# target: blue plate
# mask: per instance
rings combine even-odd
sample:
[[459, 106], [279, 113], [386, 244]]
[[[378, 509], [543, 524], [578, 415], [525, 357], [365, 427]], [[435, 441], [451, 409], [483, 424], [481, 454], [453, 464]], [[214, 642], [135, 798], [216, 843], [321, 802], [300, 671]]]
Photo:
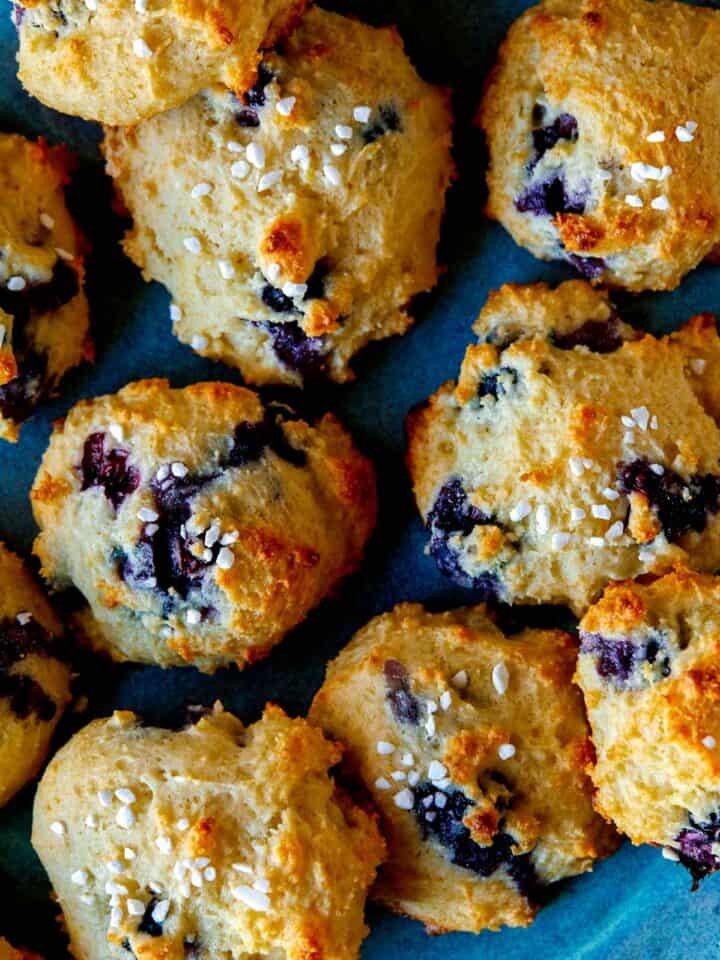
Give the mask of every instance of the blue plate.
[[[405, 337], [370, 347], [358, 360], [356, 383], [324, 393], [322, 401], [340, 414], [378, 466], [382, 514], [364, 566], [335, 599], [325, 603], [265, 661], [241, 673], [231, 668], [209, 678], [190, 668], [167, 670], [90, 661], [85, 678], [91, 695], [88, 713], [65, 724], [64, 736], [90, 716], [105, 715], [117, 707], [133, 709], [152, 722], [179, 722], [186, 703], [210, 703], [218, 697], [247, 723], [256, 719], [269, 698], [293, 713], [304, 713], [323, 678], [325, 665], [367, 620], [403, 600], [426, 601], [437, 607], [469, 602], [472, 595], [450, 589], [423, 552], [425, 540], [403, 468], [403, 420], [408, 410], [458, 371], [474, 320], [489, 291], [505, 282], [559, 281], [571, 275], [562, 267], [540, 263], [518, 248], [500, 227], [483, 219], [484, 161], [482, 138], [470, 125], [484, 79], [509, 24], [530, 4], [522, 0], [357, 0], [351, 11], [374, 23], [396, 23], [418, 68], [426, 78], [455, 89], [457, 159], [461, 177], [451, 193], [441, 256], [448, 269], [436, 290], [416, 303], [417, 325]], [[35, 530], [27, 497], [54, 420], [81, 398], [110, 392], [139, 377], [166, 376], [177, 386], [203, 379], [238, 379], [231, 370], [199, 358], [171, 336], [167, 293], [158, 284], [146, 285], [118, 246], [121, 229], [110, 208], [111, 193], [98, 150], [99, 128], [52, 112], [25, 95], [15, 78], [15, 34], [8, 21], [0, 27], [0, 128], [67, 144], [79, 155], [80, 165], [69, 194], [72, 209], [94, 248], [88, 263], [88, 281], [98, 361], [70, 375], [61, 396], [23, 428], [19, 445], [0, 444], [0, 538], [28, 555]], [[626, 847], [590, 874], [560, 885], [554, 898], [529, 930], [429, 938], [419, 924], [369, 908], [371, 933], [363, 948], [363, 960], [450, 960], [525, 960], [529, 957], [605, 960], [709, 958], [720, 953], [720, 878], [709, 878], [694, 895], [684, 869], [662, 860], [657, 851]], [[29, 843], [33, 791], [30, 787], [0, 814], [0, 932], [57, 958], [60, 945], [46, 879]], [[622, 299], [632, 319], [654, 332], [673, 330], [693, 313], [720, 307], [720, 270], [701, 266], [674, 293]], [[342, 0], [334, 6], [350, 12]]]

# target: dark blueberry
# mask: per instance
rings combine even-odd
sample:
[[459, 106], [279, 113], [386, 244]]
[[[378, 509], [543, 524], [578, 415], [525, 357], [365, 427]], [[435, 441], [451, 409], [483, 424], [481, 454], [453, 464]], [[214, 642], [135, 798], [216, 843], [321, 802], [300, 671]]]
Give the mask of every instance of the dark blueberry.
[[267, 434], [265, 420], [255, 423], [245, 422], [238, 425], [235, 430], [233, 446], [227, 460], [228, 466], [237, 467], [259, 460], [263, 453], [267, 444]]
[[[201, 585], [207, 569], [216, 557], [221, 545], [217, 542], [211, 549], [213, 555], [207, 564], [191, 551], [192, 539], [184, 528], [192, 513], [192, 500], [205, 485], [218, 478], [220, 472], [216, 471], [200, 476], [187, 475], [177, 478], [171, 471], [163, 480], [154, 479], [151, 484], [158, 515], [154, 532], [149, 535], [144, 530], [131, 555], [119, 550], [112, 558], [117, 565], [119, 576], [132, 587], [138, 589], [153, 589], [169, 596], [176, 594], [185, 600], [191, 590]], [[290, 419], [286, 408], [268, 407], [264, 419], [256, 423], [243, 422], [237, 425], [229, 452], [219, 463], [220, 471], [230, 468], [240, 468], [258, 460], [268, 448], [292, 465], [303, 466], [307, 458], [304, 451], [290, 446], [281, 425], [281, 419]], [[213, 608], [207, 607], [202, 611], [205, 618], [213, 613]]]
[[275, 312], [280, 313], [288, 313], [295, 312], [295, 307], [292, 299], [284, 294], [283, 291], [267, 283], [262, 290], [261, 297], [264, 303]]
[[536, 902], [540, 897], [539, 882], [528, 854], [517, 855], [513, 853], [514, 839], [506, 832], [497, 832], [491, 845], [481, 846], [474, 841], [462, 819], [473, 802], [456, 788], [445, 794], [447, 799], [443, 808], [423, 803], [438, 793], [437, 785], [425, 781], [414, 789], [414, 814], [419, 825], [424, 839], [432, 838], [450, 852], [452, 863], [486, 878], [504, 868], [516, 883], [521, 893], [530, 901]]
[[138, 470], [128, 464], [129, 451], [119, 448], [115, 448], [105, 452], [106, 435], [102, 431], [89, 435], [85, 442], [81, 467], [83, 481], [82, 490], [97, 486], [102, 487], [107, 498], [116, 510], [122, 504], [126, 497], [136, 490], [140, 482], [140, 475]]
[[132, 949], [129, 939], [127, 937], [122, 940], [121, 945], [122, 949], [130, 953], [135, 956], [134, 952]]
[[558, 176], [551, 179], [532, 185], [515, 200], [515, 205], [518, 211], [522, 213], [529, 212], [536, 216], [555, 216], [559, 214], [580, 214], [584, 212], [588, 198], [588, 194], [586, 190], [573, 193], [569, 192], [562, 177]]
[[689, 531], [703, 532], [707, 523], [708, 513], [715, 514], [720, 507], [720, 476], [712, 474], [691, 476], [687, 481], [667, 467], [661, 475], [655, 473], [645, 459], [639, 459], [628, 463], [621, 464], [618, 471], [618, 479], [621, 491], [628, 495], [634, 492], [643, 493], [655, 512], [668, 541], [672, 542]]
[[25, 674], [10, 674], [10, 669], [30, 655], [48, 655], [51, 650], [51, 639], [44, 627], [32, 618], [25, 623], [21, 623], [15, 618], [5, 618], [0, 623], [0, 698], [8, 698], [13, 712], [21, 719], [35, 713], [42, 721], [50, 721], [55, 715], [57, 709], [54, 702], [33, 678]]
[[495, 574], [485, 572], [473, 578], [463, 570], [458, 553], [448, 542], [449, 538], [458, 534], [468, 536], [477, 525], [492, 523], [491, 519], [470, 504], [460, 479], [456, 477], [450, 479], [441, 489], [426, 522], [430, 534], [430, 553], [443, 574], [459, 585], [468, 588], [478, 590], [486, 600], [499, 600], [501, 595], [501, 587], [499, 579]]
[[250, 108], [242, 108], [235, 113], [235, 120], [241, 127], [252, 128], [260, 127], [260, 119], [256, 111]]
[[[672, 672], [671, 663], [672, 652], [666, 633], [651, 629], [645, 637], [632, 640], [626, 637], [607, 637], [600, 634], [581, 634], [581, 653], [590, 655], [594, 658], [596, 670], [599, 676], [621, 687], [631, 683], [636, 686], [656, 682], [669, 676]], [[653, 670], [647, 670], [648, 663]]]
[[11, 291], [5, 286], [0, 286], [0, 309], [15, 316], [21, 317], [29, 312], [40, 314], [47, 313], [58, 309], [68, 302], [78, 293], [79, 285], [77, 273], [63, 259], [57, 259], [51, 279], [44, 283], [27, 283], [23, 290]]
[[185, 960], [200, 960], [202, 954], [200, 945], [195, 938], [192, 939], [186, 938], [184, 942], [184, 954]]
[[484, 375], [479, 384], [478, 389], [478, 397], [492, 396], [496, 399], [506, 395], [512, 387], [516, 385], [518, 381], [518, 376], [517, 371], [509, 367], [502, 367], [491, 373]]
[[560, 140], [575, 142], [578, 138], [578, 127], [577, 120], [570, 114], [562, 113], [550, 124], [532, 130], [532, 137], [534, 153], [531, 169], [537, 164], [544, 154], [555, 147]]
[[30, 417], [38, 403], [45, 393], [47, 384], [47, 357], [36, 352], [15, 346], [18, 337], [14, 334], [14, 346], [16, 363], [19, 371], [16, 377], [0, 387], [0, 415], [17, 423], [21, 423]]
[[396, 107], [392, 104], [384, 104], [379, 107], [374, 116], [366, 126], [361, 131], [365, 144], [369, 144], [377, 140], [389, 132], [398, 132], [401, 128], [401, 121]]
[[470, 504], [460, 478], [454, 476], [444, 484], [439, 493], [428, 517], [428, 524], [432, 529], [441, 531], [448, 534], [457, 533], [468, 535], [477, 525], [491, 522], [481, 511]]
[[555, 333], [551, 334], [551, 342], [558, 348], [564, 350], [570, 350], [581, 345], [596, 353], [603, 354], [612, 353], [621, 347], [624, 342], [617, 317], [612, 317], [606, 321], [588, 321], [576, 329], [564, 334]]
[[138, 928], [138, 932], [146, 934], [152, 937], [160, 937], [163, 933], [163, 925], [153, 919], [152, 914], [159, 901], [156, 897], [152, 897], [148, 903]]
[[267, 447], [277, 455], [296, 466], [303, 466], [307, 459], [305, 452], [290, 445], [280, 424], [280, 419], [273, 410], [268, 410], [264, 419], [256, 423], [242, 423], [236, 427], [233, 446], [225, 462], [227, 466], [240, 467], [259, 459]]
[[14, 618], [7, 618], [0, 621], [0, 698], [9, 699], [11, 710], [21, 719], [35, 713], [42, 721], [50, 721], [56, 714], [56, 704], [33, 678], [25, 674], [8, 673], [13, 666], [33, 654], [47, 654], [50, 649], [50, 638], [48, 632], [33, 618], [22, 624]]
[[720, 841], [720, 815], [712, 813], [707, 821], [698, 822], [690, 814], [689, 819], [690, 826], [679, 833], [676, 839], [680, 846], [678, 852], [680, 861], [689, 871], [693, 878], [693, 889], [695, 890], [706, 876], [720, 868], [720, 861], [712, 851], [712, 846]]
[[322, 258], [317, 261], [311, 274], [307, 281], [307, 290], [303, 298], [304, 301], [323, 298], [325, 295], [325, 281], [331, 269], [331, 265], [328, 258]]
[[392, 104], [382, 104], [378, 107], [381, 120], [387, 131], [396, 132], [401, 129], [401, 122], [397, 108]]
[[627, 639], [606, 638], [598, 634], [583, 634], [581, 638], [581, 653], [593, 655], [596, 661], [596, 672], [604, 679], [612, 679], [619, 683], [626, 683], [634, 670], [636, 648], [632, 641]]
[[270, 82], [274, 79], [275, 75], [265, 64], [261, 63], [258, 68], [258, 74], [255, 84], [243, 95], [243, 99], [246, 105], [250, 107], [263, 107], [266, 101], [265, 89]]
[[182, 527], [191, 517], [191, 502], [203, 484], [215, 478], [214, 474], [200, 481], [188, 474], [184, 477], [176, 477], [171, 474], [162, 481], [153, 481], [152, 486], [159, 516], [155, 525], [158, 529], [151, 537], [143, 536], [139, 542], [128, 567], [137, 586], [147, 585], [148, 578], [154, 577], [156, 588], [164, 593], [176, 592], [184, 600], [192, 588], [201, 582], [207, 566], [190, 551], [191, 541], [183, 535]]
[[572, 254], [566, 254], [567, 261], [572, 264], [581, 275], [589, 280], [599, 279], [605, 272], [607, 267], [606, 261], [599, 257], [585, 257]]
[[50, 638], [48, 632], [33, 618], [22, 624], [13, 618], [5, 618], [0, 623], [0, 670], [8, 669], [31, 654], [48, 653], [50, 649]]
[[299, 372], [305, 379], [314, 379], [322, 376], [326, 369], [326, 357], [324, 351], [325, 341], [323, 337], [308, 337], [297, 323], [292, 321], [281, 323], [266, 323], [262, 324], [272, 338], [274, 351], [280, 361], [290, 369]]
[[397, 722], [416, 726], [419, 722], [420, 712], [418, 700], [414, 697], [410, 690], [410, 679], [407, 671], [403, 664], [396, 660], [387, 660], [384, 665], [384, 675], [388, 691], [386, 695], [394, 716]]
[[14, 317], [12, 344], [19, 375], [0, 387], [0, 413], [5, 417], [19, 424], [30, 416], [40, 400], [46, 395], [49, 384], [47, 374], [47, 356], [36, 351], [27, 328], [31, 315], [47, 313], [62, 306], [77, 294], [79, 287], [77, 273], [63, 261], [58, 259], [51, 280], [46, 283], [28, 283], [22, 291], [12, 291], [0, 285], [0, 308]]

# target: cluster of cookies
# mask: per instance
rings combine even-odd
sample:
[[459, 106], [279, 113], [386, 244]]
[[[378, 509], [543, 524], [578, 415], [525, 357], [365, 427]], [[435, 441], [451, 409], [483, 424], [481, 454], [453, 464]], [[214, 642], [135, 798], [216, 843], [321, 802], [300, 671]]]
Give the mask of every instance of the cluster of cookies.
[[[555, 881], [585, 872], [627, 837], [656, 845], [699, 879], [720, 867], [720, 578], [720, 341], [714, 316], [702, 314], [668, 337], [647, 335], [624, 321], [600, 282], [635, 290], [670, 288], [720, 245], [720, 196], [714, 175], [717, 91], [702, 67], [720, 53], [720, 13], [663, 0], [543, 0], [512, 27], [479, 110], [490, 148], [489, 211], [539, 257], [565, 259], [591, 280], [500, 288], [482, 309], [459, 376], [408, 416], [408, 467], [432, 558], [444, 574], [484, 603], [442, 614], [404, 603], [365, 626], [331, 665], [306, 721], [272, 706], [249, 728], [218, 705], [180, 731], [152, 728], [128, 711], [89, 724], [54, 756], [36, 793], [32, 839], [55, 889], [77, 960], [276, 957], [351, 960], [359, 955], [367, 896], [440, 932], [529, 925]], [[123, 246], [142, 271], [171, 290], [174, 331], [196, 351], [236, 366], [252, 385], [349, 379], [351, 356], [369, 342], [408, 329], [410, 299], [437, 280], [436, 245], [452, 165], [449, 97], [418, 78], [397, 34], [290, 0], [269, 3], [143, 0], [36, 0], [15, 7], [21, 80], [45, 104], [104, 123], [106, 165], [132, 223]], [[259, 660], [360, 564], [378, 512], [374, 469], [332, 413], [312, 421], [243, 387], [207, 382], [181, 389], [150, 379], [75, 406], [55, 428], [31, 492], [41, 573], [52, 590], [78, 589], [86, 603], [63, 623], [20, 560], [0, 546], [0, 805], [38, 773], [72, 694], [68, 634], [116, 660], [213, 670]], [[85, 243], [63, 202], [71, 162], [63, 150], [9, 135], [1, 138], [0, 435], [15, 441], [19, 425], [90, 350], [83, 282]], [[566, 631], [503, 628], [511, 604], [561, 603], [580, 618], [579, 640]], [[23, 956], [0, 941], [0, 957]]]

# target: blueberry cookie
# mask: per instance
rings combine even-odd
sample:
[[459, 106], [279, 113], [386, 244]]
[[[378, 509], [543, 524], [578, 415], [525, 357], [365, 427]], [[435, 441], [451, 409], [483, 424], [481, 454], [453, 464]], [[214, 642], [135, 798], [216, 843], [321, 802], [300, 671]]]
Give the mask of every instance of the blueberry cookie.
[[17, 439], [19, 425], [31, 415], [37, 404], [54, 390], [65, 372], [88, 357], [88, 305], [82, 289], [83, 272], [82, 241], [65, 205], [64, 190], [70, 165], [69, 156], [62, 148], [49, 148], [42, 140], [34, 143], [18, 135], [0, 134], [0, 438], [12, 441]]
[[458, 384], [448, 383], [408, 418], [408, 461], [418, 505], [430, 536], [429, 551], [444, 574], [462, 586], [481, 591], [486, 598], [508, 603], [533, 602], [566, 604], [580, 615], [609, 582], [667, 570], [680, 561], [706, 571], [720, 567], [720, 432], [716, 423], [720, 344], [714, 321], [698, 316], [680, 333], [662, 339], [640, 333], [623, 323], [607, 297], [584, 281], [572, 281], [552, 290], [544, 285], [506, 286], [491, 295], [476, 324], [479, 343], [467, 349]]
[[310, 718], [347, 745], [347, 775], [363, 782], [380, 810], [390, 853], [375, 890], [377, 898], [394, 910], [422, 920], [432, 931], [498, 929], [501, 925], [526, 926], [533, 921], [547, 884], [591, 869], [594, 860], [611, 852], [616, 844], [614, 832], [592, 809], [590, 781], [585, 772], [593, 756], [579, 690], [571, 683], [576, 651], [572, 637], [559, 631], [528, 630], [509, 639], [489, 620], [483, 606], [432, 615], [418, 605], [405, 604], [367, 624], [333, 663], [311, 709]]
[[311, 11], [280, 52], [265, 56], [255, 86], [240, 98], [225, 88], [208, 89], [182, 107], [129, 130], [106, 130], [105, 150], [108, 169], [134, 221], [124, 249], [149, 278], [164, 282], [176, 301], [171, 310], [176, 334], [200, 353], [238, 367], [250, 383], [282, 382], [298, 385], [323, 375], [342, 382], [350, 377], [349, 359], [368, 342], [404, 332], [412, 321], [406, 309], [412, 296], [435, 285], [437, 276], [436, 251], [445, 193], [452, 173], [448, 96], [419, 79], [395, 31], [374, 29], [359, 22], [317, 9]]
[[21, 560], [0, 544], [0, 806], [6, 804], [23, 785], [36, 776], [45, 760], [53, 733], [70, 698], [70, 668], [56, 656], [62, 629], [56, 615]]
[[511, 28], [487, 88], [478, 119], [488, 138], [490, 156], [488, 212], [508, 229], [515, 240], [541, 259], [565, 259], [585, 276], [634, 290], [674, 288], [720, 242], [720, 186], [716, 174], [720, 150], [717, 122], [720, 92], [712, 80], [720, 54], [720, 12], [684, 3], [638, 0], [547, 0], [527, 11]]
[[55, 756], [39, 786], [34, 809], [32, 842], [47, 871], [61, 905], [75, 960], [127, 960], [133, 958], [216, 960], [221, 957], [356, 960], [366, 929], [363, 922], [365, 898], [385, 849], [375, 822], [336, 787], [327, 770], [339, 761], [341, 749], [302, 719], [289, 719], [279, 708], [268, 706], [261, 720], [246, 729], [234, 715], [219, 710], [178, 732], [144, 726], [133, 713], [121, 712], [87, 726]]
[[60, 111], [111, 124], [132, 124], [180, 104], [205, 87], [219, 80], [240, 92], [253, 84], [261, 49], [275, 44], [292, 26], [304, 8], [305, 0], [133, 0], [25, 0], [25, 4], [14, 1], [13, 18], [19, 33], [19, 77], [26, 89], [48, 106]]
[[264, 405], [255, 393], [226, 383], [203, 383], [175, 391], [163, 380], [132, 383], [117, 394], [79, 403], [55, 429], [32, 491], [33, 510], [41, 532], [34, 545], [45, 575], [55, 588], [77, 587], [90, 604], [80, 615], [81, 628], [92, 644], [117, 658], [167, 666], [191, 664], [206, 672], [233, 661], [240, 666], [261, 658], [348, 574], [357, 568], [376, 513], [374, 473], [337, 420], [329, 413], [313, 426], [298, 418], [287, 406]]
[[627, 582], [611, 585], [580, 623], [581, 646], [576, 679], [584, 692], [597, 758], [591, 775], [596, 787], [596, 808], [635, 842], [662, 846], [665, 857], [682, 863], [698, 881], [720, 867], [720, 667], [717, 643], [720, 637], [720, 578], [679, 569], [649, 583]]

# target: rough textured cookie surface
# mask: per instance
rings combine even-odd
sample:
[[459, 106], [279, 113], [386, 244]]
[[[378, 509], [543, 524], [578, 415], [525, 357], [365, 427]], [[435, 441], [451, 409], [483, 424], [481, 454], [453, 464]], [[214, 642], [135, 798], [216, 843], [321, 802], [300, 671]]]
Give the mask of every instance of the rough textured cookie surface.
[[70, 668], [57, 657], [57, 644], [63, 630], [55, 613], [20, 559], [0, 544], [0, 806], [6, 804], [18, 790], [38, 773], [46, 757], [53, 732], [70, 698]]
[[638, 0], [548, 0], [527, 11], [511, 28], [485, 94], [479, 120], [487, 135], [490, 153], [489, 214], [501, 221], [517, 241], [543, 259], [566, 259], [586, 276], [635, 290], [672, 288], [720, 242], [720, 185], [715, 174], [720, 156], [720, 88], [715, 80], [720, 49], [720, 12], [685, 3]]
[[421, 920], [434, 931], [497, 929], [502, 925], [525, 926], [533, 920], [547, 884], [590, 869], [594, 860], [614, 850], [615, 834], [592, 809], [590, 781], [585, 771], [593, 756], [579, 692], [571, 682], [577, 652], [571, 637], [563, 632], [528, 630], [509, 639], [490, 621], [483, 606], [432, 615], [418, 605], [402, 605], [368, 624], [328, 668], [327, 678], [313, 704], [310, 717], [346, 744], [349, 776], [362, 780], [380, 810], [390, 858], [382, 871], [374, 894], [393, 909]]
[[592, 776], [597, 789], [596, 807], [635, 842], [662, 845], [667, 858], [682, 861], [697, 881], [720, 866], [720, 578], [680, 569], [648, 584], [629, 582], [610, 585], [599, 602], [590, 609], [580, 624], [581, 646], [576, 679], [584, 691], [597, 757]]
[[253, 83], [261, 49], [278, 41], [293, 24], [304, 8], [304, 0], [134, 0], [32, 0], [15, 4], [13, 17], [19, 32], [19, 76], [26, 89], [45, 104], [63, 112], [111, 124], [132, 124], [182, 103], [206, 86], [220, 81], [241, 92]]
[[115, 713], [111, 719], [91, 722], [58, 753], [42, 779], [35, 802], [32, 839], [62, 906], [75, 960], [126, 960], [130, 956], [152, 960], [215, 960], [220, 957], [254, 960], [268, 958], [354, 960], [366, 931], [363, 921], [365, 898], [385, 849], [374, 820], [353, 804], [335, 785], [327, 770], [340, 759], [341, 749], [302, 719], [291, 720], [277, 707], [267, 707], [262, 720], [245, 729], [235, 716], [218, 710], [178, 733], [144, 726], [132, 713]]
[[545, 286], [506, 286], [491, 295], [476, 324], [479, 343], [468, 348], [458, 383], [446, 383], [425, 406], [410, 414], [408, 460], [418, 505], [430, 535], [429, 551], [442, 571], [457, 583], [483, 592], [486, 597], [509, 603], [526, 601], [565, 604], [581, 614], [609, 582], [668, 570], [675, 562], [710, 571], [720, 566], [720, 445], [718, 386], [720, 346], [715, 320], [709, 315], [696, 316], [679, 333], [659, 339], [624, 325], [606, 296], [583, 281], [572, 281], [552, 290]]
[[64, 373], [88, 356], [88, 306], [82, 289], [83, 271], [81, 239], [66, 207], [63, 189], [68, 177], [69, 157], [62, 148], [51, 149], [42, 141], [34, 143], [18, 135], [0, 134], [0, 438], [16, 441], [19, 424], [30, 416], [38, 402], [54, 390]]
[[130, 130], [107, 130], [105, 144], [108, 168], [135, 222], [124, 247], [148, 278], [164, 282], [176, 301], [172, 311], [176, 334], [200, 353], [239, 367], [248, 381], [301, 383], [320, 374], [342, 381], [351, 375], [347, 362], [367, 342], [403, 332], [412, 321], [406, 308], [413, 295], [433, 286], [437, 278], [436, 251], [445, 193], [452, 172], [449, 110], [445, 93], [421, 81], [403, 51], [398, 34], [316, 9], [309, 13], [281, 51], [264, 57], [256, 85], [242, 98], [223, 88], [208, 89], [184, 106]]
[[32, 490], [33, 507], [41, 532], [34, 545], [46, 577], [59, 589], [75, 585], [87, 599], [90, 609], [80, 616], [89, 640], [117, 658], [166, 665], [191, 663], [207, 672], [232, 661], [242, 665], [262, 657], [326, 595], [342, 577], [357, 568], [376, 515], [373, 467], [354, 449], [350, 437], [330, 413], [313, 426], [298, 418], [287, 406], [263, 405], [256, 393], [224, 383], [204, 383], [173, 391], [164, 380], [133, 383], [114, 395], [79, 403], [55, 430]]

